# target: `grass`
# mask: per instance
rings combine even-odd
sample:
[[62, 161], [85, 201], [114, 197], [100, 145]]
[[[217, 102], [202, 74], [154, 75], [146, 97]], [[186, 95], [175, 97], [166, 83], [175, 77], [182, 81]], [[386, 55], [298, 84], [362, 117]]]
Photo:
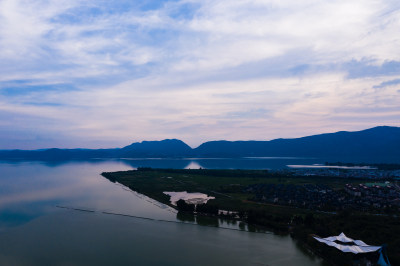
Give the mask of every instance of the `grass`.
[[332, 179], [324, 177], [300, 177], [279, 175], [260, 170], [230, 170], [182, 169], [145, 169], [137, 171], [135, 170], [130, 171], [107, 173], [102, 174], [113, 182], [116, 181], [136, 191], [170, 206], [169, 197], [162, 193], [168, 191], [178, 191], [201, 192], [215, 197], [215, 200], [209, 201], [223, 209], [235, 211], [241, 211], [251, 209], [263, 210], [273, 214], [281, 214], [289, 215], [310, 213], [310, 211], [293, 207], [268, 204], [263, 204], [247, 201], [253, 195], [242, 192], [243, 189], [249, 185], [262, 183], [267, 184], [291, 184], [295, 185], [314, 184], [324, 184], [330, 186], [335, 189], [342, 189], [345, 183], [360, 183], [364, 180]]

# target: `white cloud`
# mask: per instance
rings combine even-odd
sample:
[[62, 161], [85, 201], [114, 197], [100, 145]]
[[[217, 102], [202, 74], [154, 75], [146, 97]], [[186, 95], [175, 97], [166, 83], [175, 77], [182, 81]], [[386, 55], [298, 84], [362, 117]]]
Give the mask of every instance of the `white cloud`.
[[[193, 144], [210, 139], [268, 139], [276, 137], [292, 137], [328, 131], [360, 129], [380, 124], [400, 125], [395, 118], [399, 113], [396, 104], [400, 102], [397, 83], [377, 90], [374, 86], [399, 78], [400, 74], [395, 71], [372, 76], [361, 67], [371, 65], [379, 66], [388, 61], [400, 61], [398, 29], [400, 25], [399, 6], [396, 1], [360, 0], [349, 1], [339, 0], [326, 2], [310, 0], [298, 1], [194, 1], [185, 0], [166, 3], [157, 9], [143, 10], [133, 6], [110, 11], [109, 5], [119, 5], [118, 1], [112, 3], [99, 1], [43, 1], [2, 0], [0, 7], [0, 82], [0, 112], [19, 116], [15, 122], [2, 123], [3, 128], [27, 131], [35, 129], [36, 134], [56, 135], [60, 132], [71, 139], [93, 139], [119, 142], [144, 139], [181, 138]], [[66, 84], [73, 84], [76, 89], [30, 91], [14, 96], [1, 93], [10, 83], [15, 87]], [[347, 79], [349, 61], [367, 74]], [[372, 106], [378, 111], [372, 115], [365, 115]], [[28, 80], [24, 84], [12, 83], [13, 80]], [[304, 67], [304, 71], [293, 71], [297, 66]]]

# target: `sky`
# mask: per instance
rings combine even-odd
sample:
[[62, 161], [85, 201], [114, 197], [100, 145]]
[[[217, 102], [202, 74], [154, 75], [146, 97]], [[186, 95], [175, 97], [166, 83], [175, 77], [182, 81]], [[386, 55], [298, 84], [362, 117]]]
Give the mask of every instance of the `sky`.
[[131, 143], [144, 140], [180, 139], [193, 147], [210, 140], [268, 140], [278, 138], [292, 138], [322, 133], [341, 131], [355, 131], [382, 125], [400, 126], [400, 2], [396, 0], [334, 0], [330, 1], [302, 0], [176, 0], [172, 1], [90, 0], [0, 0], [0, 149], [78, 148], [99, 148], [122, 147]]

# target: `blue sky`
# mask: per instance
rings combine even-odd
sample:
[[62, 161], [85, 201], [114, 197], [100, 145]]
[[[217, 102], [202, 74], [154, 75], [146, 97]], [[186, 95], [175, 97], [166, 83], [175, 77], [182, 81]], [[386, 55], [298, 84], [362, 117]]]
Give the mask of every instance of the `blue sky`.
[[342, 130], [354, 131], [380, 125], [400, 126], [400, 2], [389, 0], [278, 1], [274, 0], [169, 1], [43, 0], [0, 0], [0, 149], [71, 148], [76, 147], [95, 148], [120, 147], [135, 141], [179, 138], [194, 147], [205, 141], [218, 139], [237, 140], [266, 140], [282, 137], [288, 138]]

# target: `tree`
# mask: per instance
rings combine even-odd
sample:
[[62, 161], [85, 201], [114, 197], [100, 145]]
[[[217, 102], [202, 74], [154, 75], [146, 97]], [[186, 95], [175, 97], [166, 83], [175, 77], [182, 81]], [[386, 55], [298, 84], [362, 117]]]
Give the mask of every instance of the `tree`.
[[309, 214], [311, 213], [307, 214], [304, 220], [304, 224], [308, 227], [310, 227], [314, 226], [315, 219], [314, 218], [313, 214]]
[[184, 212], [194, 212], [194, 205], [190, 204], [187, 204], [184, 200], [180, 199], [181, 200], [178, 200], [176, 204], [177, 204], [178, 211], [181, 212], [181, 211]]
[[196, 208], [196, 211], [200, 213], [204, 213], [216, 215], [218, 214], [218, 207], [214, 205], [204, 204], [198, 204]]

